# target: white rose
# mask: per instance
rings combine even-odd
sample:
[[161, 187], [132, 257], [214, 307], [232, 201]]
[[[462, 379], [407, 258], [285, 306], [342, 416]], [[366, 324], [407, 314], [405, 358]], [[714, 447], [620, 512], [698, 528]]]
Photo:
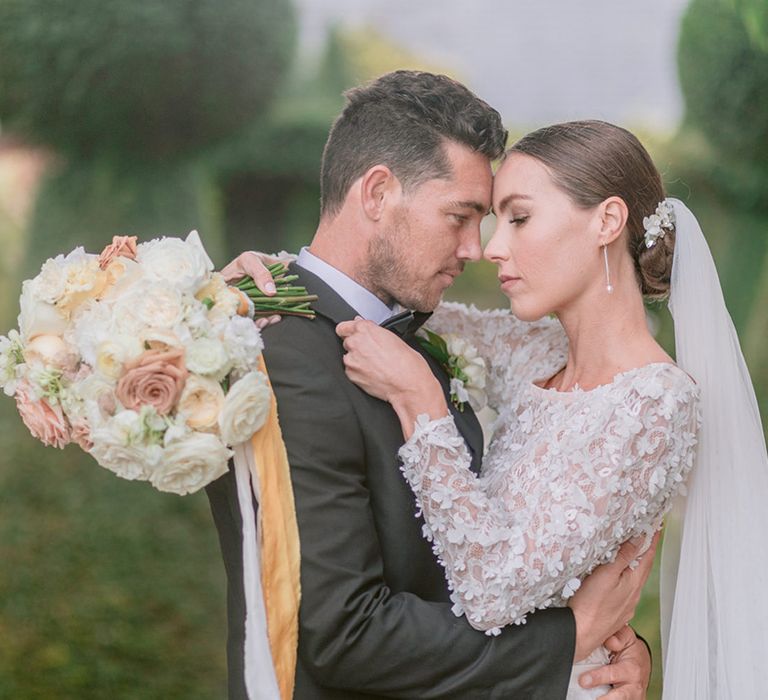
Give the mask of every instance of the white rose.
[[103, 342], [110, 339], [119, 334], [135, 338], [137, 334], [136, 329], [123, 333], [115, 328], [113, 311], [111, 306], [102, 302], [91, 300], [79, 307], [64, 334], [64, 341], [76, 348], [85, 363], [92, 367], [96, 364], [97, 347]]
[[38, 300], [53, 304], [61, 298], [65, 292], [67, 279], [67, 273], [65, 267], [64, 256], [60, 255], [55, 258], [49, 258], [43, 265], [39, 274], [31, 280], [29, 285], [33, 294]]
[[204, 249], [196, 231], [192, 231], [184, 242], [177, 238], [166, 238], [156, 239], [139, 245], [137, 249], [137, 260], [141, 265], [146, 276], [166, 284], [172, 284], [176, 289], [194, 294], [207, 280], [209, 272], [213, 270], [213, 264]]
[[224, 406], [219, 418], [219, 424], [222, 438], [227, 445], [234, 445], [247, 441], [264, 425], [271, 406], [271, 392], [266, 376], [261, 372], [253, 371], [248, 373], [233, 385], [226, 396]]
[[186, 348], [185, 365], [193, 373], [221, 379], [225, 376], [231, 367], [227, 352], [222, 342], [214, 338], [200, 338], [191, 342]]
[[224, 404], [225, 396], [220, 384], [213, 380], [204, 378], [193, 374], [188, 377], [177, 407], [177, 412], [193, 430], [218, 431], [218, 419]]
[[481, 358], [477, 357], [472, 360], [461, 369], [466, 375], [470, 386], [477, 389], [484, 389], [486, 382], [486, 370], [485, 361]]
[[15, 330], [11, 330], [7, 336], [0, 336], [0, 385], [7, 396], [13, 396], [15, 393], [19, 377], [23, 367], [22, 345], [19, 333]]
[[149, 480], [163, 453], [162, 446], [156, 444], [146, 445], [140, 441], [144, 430], [142, 417], [135, 411], [126, 410], [119, 413], [96, 429], [92, 429], [91, 436], [93, 443], [91, 453], [99, 464], [122, 478], [130, 480]]
[[224, 331], [223, 341], [227, 352], [234, 365], [242, 373], [257, 369], [258, 361], [264, 346], [260, 331], [251, 320], [245, 317], [235, 316], [229, 320]]
[[183, 321], [183, 325], [186, 326], [188, 339], [204, 337], [211, 335], [212, 331], [212, 324], [209, 318], [208, 310], [202, 303], [191, 297], [185, 298]]
[[217, 437], [208, 433], [190, 433], [184, 439], [172, 442], [163, 451], [161, 461], [151, 475], [150, 481], [155, 488], [161, 491], [184, 495], [196, 492], [227, 472], [227, 463], [232, 454]]
[[114, 325], [123, 332], [137, 335], [147, 327], [173, 329], [182, 321], [184, 314], [184, 308], [182, 296], [177, 290], [168, 284], [153, 283], [143, 280], [131, 287], [129, 292], [115, 301], [113, 314], [114, 318]]
[[148, 328], [141, 331], [139, 339], [142, 352], [146, 345], [146, 349], [155, 349], [164, 350], [183, 347], [183, 343], [173, 331], [159, 328]]
[[62, 335], [67, 327], [67, 321], [65, 317], [56, 307], [40, 298], [36, 295], [31, 281], [27, 280], [22, 283], [22, 293], [20, 299], [20, 313], [18, 317], [18, 325], [21, 336], [25, 342], [40, 334]]

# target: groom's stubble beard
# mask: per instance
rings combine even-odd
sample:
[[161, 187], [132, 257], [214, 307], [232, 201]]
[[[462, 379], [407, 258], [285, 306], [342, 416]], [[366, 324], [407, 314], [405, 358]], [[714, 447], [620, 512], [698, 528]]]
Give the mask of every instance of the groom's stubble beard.
[[363, 284], [380, 299], [390, 306], [394, 301], [405, 308], [422, 312], [432, 312], [440, 301], [443, 292], [435, 292], [419, 276], [419, 261], [409, 254], [411, 249], [412, 235], [406, 211], [399, 211], [392, 224], [378, 236], [369, 240], [366, 265], [362, 273]]

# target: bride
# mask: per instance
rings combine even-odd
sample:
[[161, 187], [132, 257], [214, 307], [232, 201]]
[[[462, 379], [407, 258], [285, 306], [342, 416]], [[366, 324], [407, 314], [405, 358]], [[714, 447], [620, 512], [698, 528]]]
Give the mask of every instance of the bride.
[[[705, 240], [693, 215], [680, 201], [665, 199], [660, 175], [640, 142], [626, 130], [603, 122], [585, 121], [548, 126], [524, 137], [509, 150], [494, 180], [493, 209], [499, 223], [484, 255], [498, 266], [502, 291], [510, 298], [511, 311], [484, 311], [443, 302], [427, 323], [432, 332], [462, 336], [475, 347], [488, 366], [487, 399], [498, 415], [480, 477], [469, 470], [469, 453], [455, 426], [440, 387], [422, 356], [392, 333], [362, 319], [339, 324], [348, 377], [367, 392], [392, 404], [400, 419], [406, 441], [400, 451], [401, 464], [425, 522], [424, 532], [446, 572], [457, 615], [465, 615], [472, 626], [493, 635], [504, 625], [519, 624], [536, 608], [566, 605], [589, 571], [614, 558], [622, 542], [640, 537], [646, 547], [674, 504], [674, 516], [666, 536], [662, 566], [662, 633], [664, 649], [665, 699], [759, 698], [768, 679], [763, 658], [768, 648], [768, 606], [756, 592], [768, 576], [763, 550], [768, 490], [768, 458], [754, 394]], [[675, 320], [677, 364], [655, 341], [647, 327], [643, 298], [667, 298]], [[608, 651], [600, 646], [574, 667], [568, 700], [599, 697], [611, 688], [580, 689], [577, 674], [608, 661]]]

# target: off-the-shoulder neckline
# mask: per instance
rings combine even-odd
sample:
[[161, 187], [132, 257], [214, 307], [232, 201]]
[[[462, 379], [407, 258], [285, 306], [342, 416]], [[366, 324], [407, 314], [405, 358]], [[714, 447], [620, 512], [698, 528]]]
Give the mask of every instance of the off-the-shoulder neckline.
[[[652, 368], [665, 366], [673, 368], [684, 374], [689, 381], [696, 386], [696, 382], [674, 362], [662, 361], [655, 361], [647, 364], [621, 371], [615, 375], [610, 382], [598, 385], [590, 389], [585, 390], [576, 385], [573, 389], [566, 391], [561, 391], [552, 387], [548, 388], [541, 387], [533, 381], [528, 384], [533, 390], [548, 396], [566, 396], [590, 394], [616, 386], [619, 382], [627, 377]], [[540, 379], [538, 381], [544, 381]]]

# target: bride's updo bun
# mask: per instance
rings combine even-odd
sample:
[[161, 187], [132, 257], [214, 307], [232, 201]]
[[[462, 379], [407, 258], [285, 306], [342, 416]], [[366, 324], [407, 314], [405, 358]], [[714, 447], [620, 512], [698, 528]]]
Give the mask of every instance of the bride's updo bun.
[[583, 120], [563, 123], [545, 127], [532, 132], [520, 139], [506, 152], [524, 154], [537, 159], [548, 168], [556, 185], [566, 193], [577, 206], [593, 208], [611, 196], [619, 196], [627, 205], [629, 213], [627, 224], [629, 250], [635, 265], [638, 281], [643, 295], [651, 299], [661, 299], [668, 296], [670, 283], [675, 237], [674, 228], [665, 231], [666, 235], [650, 248], [646, 246], [643, 219], [653, 214], [665, 195], [661, 177], [647, 151], [633, 134], [618, 126], [598, 120]]

